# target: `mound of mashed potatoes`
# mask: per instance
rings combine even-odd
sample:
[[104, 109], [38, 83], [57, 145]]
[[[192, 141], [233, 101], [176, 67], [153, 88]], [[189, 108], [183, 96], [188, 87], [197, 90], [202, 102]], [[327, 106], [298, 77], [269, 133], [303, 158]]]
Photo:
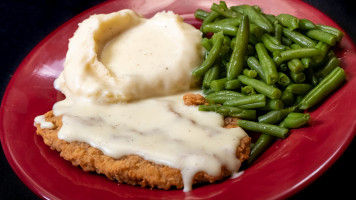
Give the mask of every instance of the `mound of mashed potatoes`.
[[55, 86], [67, 96], [80, 96], [95, 102], [106, 103], [112, 103], [136, 100], [156, 96], [162, 96], [188, 90], [194, 82], [191, 75], [192, 69], [198, 66], [202, 60], [201, 35], [200, 31], [188, 24], [184, 23], [182, 18], [172, 12], [160, 12], [150, 19], [143, 18], [131, 10], [123, 10], [115, 13], [93, 15], [82, 22], [69, 43], [69, 47], [64, 65], [64, 70], [56, 81]]

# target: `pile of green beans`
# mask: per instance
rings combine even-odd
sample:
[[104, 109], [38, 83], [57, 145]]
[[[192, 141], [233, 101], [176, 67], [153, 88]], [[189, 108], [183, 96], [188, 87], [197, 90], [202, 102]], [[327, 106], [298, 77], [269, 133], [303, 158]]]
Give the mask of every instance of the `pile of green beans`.
[[315, 24], [307, 19], [301, 19], [289, 14], [274, 15], [263, 13], [259, 6], [241, 5], [228, 7], [223, 0], [218, 3], [213, 3], [209, 11], [197, 9], [194, 16], [202, 21], [201, 31], [205, 34], [201, 42], [205, 50], [204, 62], [192, 72], [193, 76], [202, 82], [202, 89], [209, 105], [199, 105], [199, 111], [211, 111], [219, 113], [224, 116], [237, 117], [237, 125], [248, 131], [261, 133], [260, 138], [252, 144], [249, 163], [259, 156], [275, 139], [288, 137], [289, 129], [298, 128], [308, 124], [310, 117], [306, 110], [318, 104], [345, 81], [345, 73], [331, 48], [342, 40], [344, 34], [336, 28], [327, 25]]

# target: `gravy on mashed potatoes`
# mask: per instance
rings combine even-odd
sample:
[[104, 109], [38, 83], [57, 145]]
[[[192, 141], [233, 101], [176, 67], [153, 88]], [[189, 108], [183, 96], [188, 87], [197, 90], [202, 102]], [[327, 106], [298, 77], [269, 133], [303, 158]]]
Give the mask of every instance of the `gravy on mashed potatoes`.
[[[55, 82], [55, 87], [66, 95], [66, 99], [55, 104], [52, 110], [56, 116], [62, 116], [63, 125], [58, 133], [58, 138], [70, 142], [74, 141], [85, 142], [100, 150], [106, 155], [116, 158], [126, 155], [138, 155], [149, 161], [180, 169], [184, 184], [184, 191], [190, 191], [192, 186], [192, 179], [197, 172], [203, 171], [213, 176], [217, 176], [223, 166], [233, 173], [238, 171], [241, 164], [240, 160], [236, 157], [236, 150], [240, 143], [240, 139], [248, 135], [240, 128], [227, 129], [223, 128], [224, 120], [222, 116], [213, 112], [199, 112], [196, 106], [185, 106], [182, 99], [184, 92], [189, 91], [194, 83], [191, 73], [194, 68], [200, 65], [202, 58], [201, 35], [200, 31], [187, 24], [177, 15], [171, 12], [160, 12], [150, 19], [144, 19], [131, 10], [123, 10], [109, 14], [94, 15], [80, 23], [78, 29], [70, 40], [63, 72]], [[45, 123], [43, 117], [39, 116], [34, 121], [38, 124]], [[48, 124], [43, 124], [50, 129]]]

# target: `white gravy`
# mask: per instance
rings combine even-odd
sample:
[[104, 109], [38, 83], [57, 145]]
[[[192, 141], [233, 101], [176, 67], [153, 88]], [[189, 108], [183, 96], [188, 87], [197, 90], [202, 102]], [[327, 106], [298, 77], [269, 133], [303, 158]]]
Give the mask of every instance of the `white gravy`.
[[236, 157], [236, 149], [239, 144], [242, 137], [246, 136], [246, 133], [240, 128], [227, 129], [223, 128], [223, 119], [221, 115], [213, 112], [199, 112], [196, 106], [185, 106], [182, 99], [183, 94], [176, 95], [158, 98], [154, 98], [128, 103], [113, 104], [108, 106], [100, 105], [81, 101], [79, 105], [75, 100], [71, 101], [67, 100], [56, 103], [53, 109], [55, 115], [63, 115], [63, 125], [58, 134], [58, 138], [68, 141], [78, 141], [85, 142], [101, 150], [106, 154], [115, 158], [120, 158], [121, 156], [133, 154], [141, 156], [145, 159], [157, 163], [180, 169], [183, 177], [185, 191], [191, 190], [193, 176], [200, 171], [204, 171], [213, 176], [220, 175], [221, 166], [226, 166], [228, 170], [236, 173], [240, 166], [240, 162]]

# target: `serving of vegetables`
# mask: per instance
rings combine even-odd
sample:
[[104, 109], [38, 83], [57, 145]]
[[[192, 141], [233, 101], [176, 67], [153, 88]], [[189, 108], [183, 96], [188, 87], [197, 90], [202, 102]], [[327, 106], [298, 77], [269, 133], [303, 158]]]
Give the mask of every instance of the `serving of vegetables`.
[[201, 43], [205, 50], [204, 59], [201, 65], [193, 71], [192, 75], [200, 80], [207, 104], [198, 106], [200, 111], [213, 111], [225, 116], [236, 117], [238, 126], [248, 131], [262, 133], [251, 148], [249, 163], [253, 162], [276, 138], [286, 138], [290, 130], [301, 127], [309, 123], [310, 115], [306, 110], [316, 105], [340, 86], [345, 80], [345, 73], [331, 48], [342, 40], [344, 34], [338, 29], [327, 25], [315, 24], [307, 19], [300, 19], [289, 14], [274, 15], [263, 13], [259, 6], [241, 5], [228, 7], [223, 0], [219, 4], [213, 3], [209, 11], [197, 9], [194, 16], [202, 21], [201, 30], [204, 34]]

